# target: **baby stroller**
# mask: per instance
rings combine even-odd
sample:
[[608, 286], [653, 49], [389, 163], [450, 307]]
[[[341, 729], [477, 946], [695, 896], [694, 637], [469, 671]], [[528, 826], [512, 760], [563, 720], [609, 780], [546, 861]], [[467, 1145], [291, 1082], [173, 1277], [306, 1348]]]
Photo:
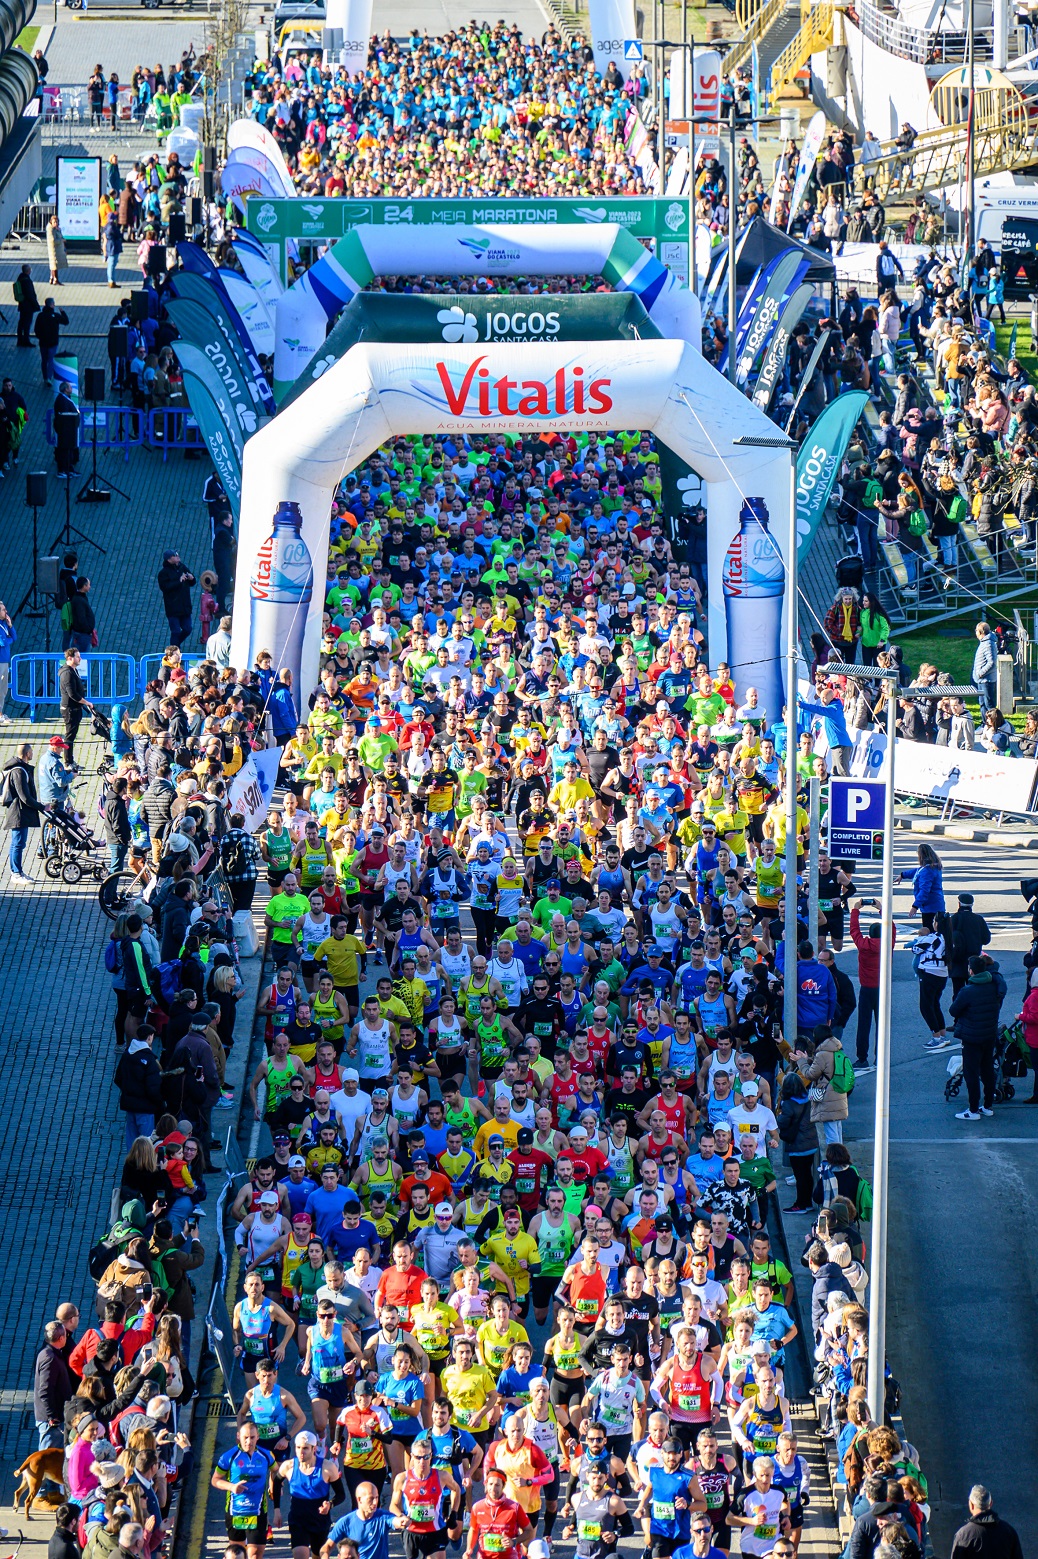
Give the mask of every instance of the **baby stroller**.
[[[994, 1059], [995, 1081], [994, 1099], [997, 1104], [1007, 1102], [1015, 1097], [1015, 1089], [1010, 1079], [1026, 1075], [1027, 1063], [1021, 1048], [1023, 1042], [1022, 1027], [1018, 1022], [1008, 1025], [1000, 1025], [995, 1046]], [[961, 1051], [949, 1058], [947, 1065], [948, 1079], [945, 1085], [944, 1095], [947, 1102], [958, 1096], [963, 1084], [962, 1055]]]
[[[102, 711], [94, 709], [90, 724], [91, 733], [99, 738], [110, 748], [112, 725], [112, 719]], [[115, 761], [112, 753], [109, 749], [102, 756], [96, 771], [99, 776], [105, 778], [112, 773], [115, 767]]]
[[102, 881], [106, 874], [106, 867], [99, 861], [87, 859], [103, 843], [79, 819], [75, 814], [56, 807], [41, 806], [40, 811], [43, 819], [42, 846], [44, 857], [44, 871], [47, 877], [70, 884], [77, 884], [87, 870], [96, 881]]

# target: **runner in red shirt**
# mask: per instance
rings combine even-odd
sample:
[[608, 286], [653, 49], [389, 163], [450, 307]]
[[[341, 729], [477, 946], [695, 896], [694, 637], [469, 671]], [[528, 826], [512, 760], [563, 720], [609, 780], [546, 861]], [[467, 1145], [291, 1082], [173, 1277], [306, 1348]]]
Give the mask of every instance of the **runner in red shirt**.
[[578, 1086], [576, 1077], [573, 1073], [568, 1054], [560, 1051], [555, 1060], [555, 1072], [549, 1090], [553, 1113], [554, 1124], [560, 1125], [560, 1112], [570, 1112], [575, 1110]]
[[558, 1157], [568, 1159], [573, 1163], [575, 1181], [579, 1184], [585, 1184], [608, 1165], [608, 1159], [599, 1149], [588, 1145], [588, 1132], [583, 1126], [575, 1125], [569, 1131], [569, 1146], [561, 1150]]
[[487, 1467], [484, 1479], [486, 1498], [475, 1503], [472, 1508], [466, 1554], [466, 1559], [470, 1559], [478, 1552], [483, 1559], [520, 1559], [520, 1540], [530, 1527], [530, 1521], [518, 1503], [504, 1497], [505, 1476], [499, 1469]]
[[519, 1207], [526, 1214], [534, 1214], [539, 1210], [541, 1191], [553, 1177], [553, 1161], [551, 1156], [533, 1147], [534, 1133], [526, 1127], [519, 1129], [516, 1149], [506, 1155], [506, 1161], [513, 1165], [513, 1185], [516, 1191]]
[[606, 1276], [598, 1260], [599, 1240], [589, 1236], [582, 1241], [580, 1261], [572, 1264], [565, 1270], [560, 1287], [560, 1295], [576, 1312], [576, 1329], [586, 1335], [592, 1330], [606, 1298]]
[[422, 1269], [412, 1263], [413, 1249], [407, 1241], [399, 1241], [393, 1247], [392, 1254], [393, 1266], [384, 1271], [377, 1288], [374, 1300], [375, 1314], [379, 1315], [384, 1305], [396, 1305], [400, 1315], [402, 1328], [411, 1331], [410, 1313], [413, 1306], [421, 1302], [421, 1285], [426, 1275]]

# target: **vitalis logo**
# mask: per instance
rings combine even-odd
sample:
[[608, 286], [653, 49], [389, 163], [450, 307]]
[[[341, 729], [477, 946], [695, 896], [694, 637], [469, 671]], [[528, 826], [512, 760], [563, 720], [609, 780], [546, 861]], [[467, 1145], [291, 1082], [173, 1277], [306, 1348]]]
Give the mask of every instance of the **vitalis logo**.
[[[437, 361], [436, 369], [450, 412], [457, 417], [483, 416], [538, 417], [569, 412], [579, 415], [606, 413], [613, 407], [612, 397], [605, 392], [611, 385], [610, 378], [598, 378], [585, 384], [583, 367], [559, 368], [550, 382], [533, 379], [519, 381], [506, 376], [493, 380], [484, 356], [479, 356], [469, 366], [457, 387], [447, 365]], [[476, 406], [469, 404], [474, 389]]]

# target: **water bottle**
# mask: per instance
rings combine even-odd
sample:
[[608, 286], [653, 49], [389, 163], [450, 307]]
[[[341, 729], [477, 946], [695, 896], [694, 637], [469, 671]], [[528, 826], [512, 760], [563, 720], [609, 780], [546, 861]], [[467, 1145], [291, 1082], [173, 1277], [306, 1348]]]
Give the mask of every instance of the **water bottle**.
[[782, 556], [769, 530], [767, 506], [762, 498], [747, 498], [740, 511], [739, 528], [729, 546], [722, 569], [722, 583], [727, 625], [728, 661], [740, 699], [750, 685], [758, 689], [760, 705], [765, 709], [770, 723], [781, 719], [783, 702], [782, 655], [782, 625], [785, 572]]
[[265, 649], [271, 653], [275, 677], [284, 668], [291, 670], [296, 698], [300, 696], [301, 661], [306, 622], [312, 594], [313, 568], [311, 556], [302, 535], [302, 516], [298, 502], [284, 501], [279, 504], [274, 514], [272, 532], [259, 548], [250, 579], [250, 631], [249, 664], [254, 666], [257, 655]]

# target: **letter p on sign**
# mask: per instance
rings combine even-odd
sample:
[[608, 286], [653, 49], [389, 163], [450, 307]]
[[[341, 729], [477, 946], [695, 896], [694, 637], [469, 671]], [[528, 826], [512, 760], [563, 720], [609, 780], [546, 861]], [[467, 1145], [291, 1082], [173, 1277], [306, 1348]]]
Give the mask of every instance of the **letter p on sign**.
[[847, 787], [846, 796], [846, 810], [847, 822], [850, 826], [855, 823], [861, 813], [868, 813], [872, 798], [870, 792], [864, 788]]

